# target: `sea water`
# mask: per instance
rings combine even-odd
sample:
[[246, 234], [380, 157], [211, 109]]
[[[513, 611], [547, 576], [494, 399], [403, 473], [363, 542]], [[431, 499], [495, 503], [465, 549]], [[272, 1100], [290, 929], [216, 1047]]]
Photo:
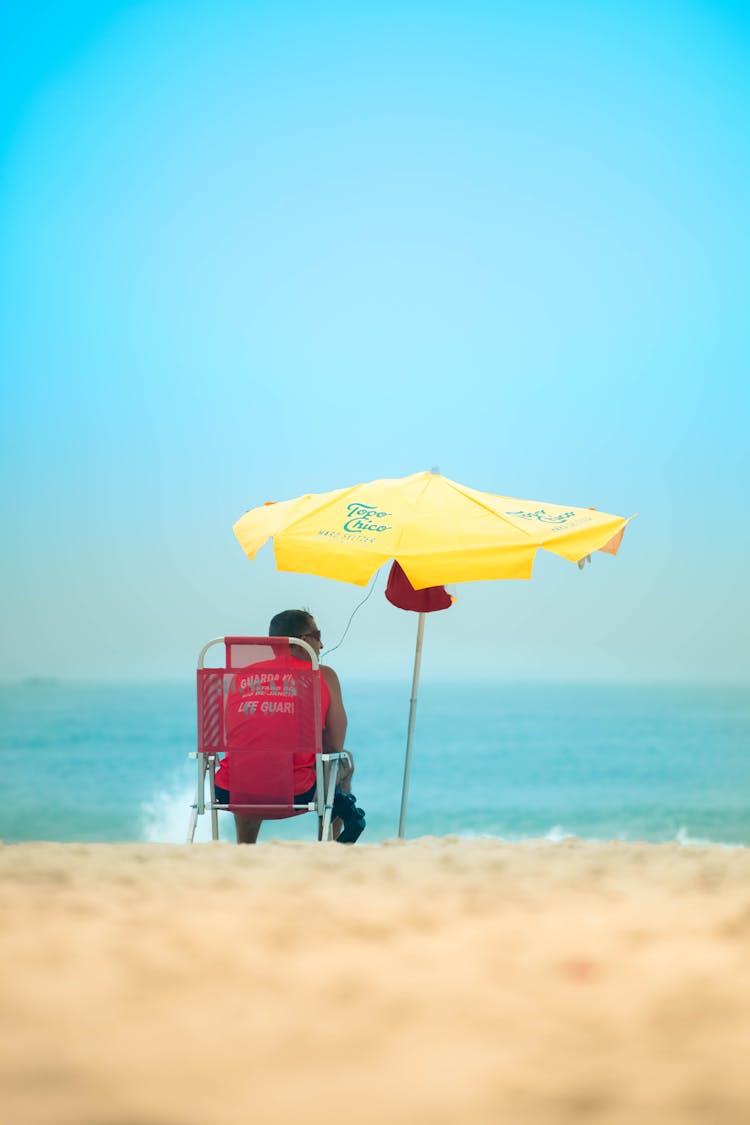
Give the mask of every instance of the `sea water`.
[[[640, 686], [423, 683], [418, 701], [406, 830], [407, 837], [453, 834], [461, 837], [610, 839], [750, 846], [750, 688], [743, 686]], [[183, 842], [195, 787], [196, 763], [187, 757], [195, 745], [195, 696], [193, 684], [93, 685], [34, 681], [0, 685], [0, 838], [7, 842], [30, 840]], [[356, 760], [354, 791], [368, 818], [363, 842], [378, 842], [397, 835], [403, 776], [410, 684], [347, 684], [345, 701], [349, 717], [348, 745]], [[261, 838], [313, 839], [312, 817], [264, 824]], [[222, 839], [233, 840], [232, 817], [220, 814]], [[210, 839], [209, 817], [200, 819], [196, 840]]]

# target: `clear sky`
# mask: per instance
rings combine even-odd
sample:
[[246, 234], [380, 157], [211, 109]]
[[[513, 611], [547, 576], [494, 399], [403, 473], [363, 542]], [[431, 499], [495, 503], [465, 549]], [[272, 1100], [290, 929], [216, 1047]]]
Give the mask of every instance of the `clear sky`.
[[[333, 645], [364, 592], [352, 586], [275, 573], [270, 547], [251, 565], [233, 538], [231, 523], [258, 503], [438, 466], [445, 475], [482, 490], [638, 516], [617, 558], [598, 555], [586, 570], [540, 553], [532, 580], [454, 587], [457, 604], [427, 621], [424, 676], [481, 671], [508, 679], [750, 680], [748, 469], [750, 276], [750, 8], [732, 3], [498, 0], [316, 2], [6, 2], [0, 9], [0, 327], [2, 515], [0, 676], [189, 677], [202, 641], [227, 632], [259, 632], [278, 608], [308, 604]], [[383, 576], [332, 661], [344, 676], [410, 676], [415, 619], [385, 603]]]

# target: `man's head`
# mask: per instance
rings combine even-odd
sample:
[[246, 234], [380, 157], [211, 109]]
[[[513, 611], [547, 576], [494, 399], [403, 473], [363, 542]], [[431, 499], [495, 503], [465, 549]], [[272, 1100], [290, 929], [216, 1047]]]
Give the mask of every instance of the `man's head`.
[[298, 638], [308, 643], [319, 656], [322, 647], [321, 636], [312, 614], [304, 610], [285, 610], [275, 615], [271, 620], [269, 627], [269, 636]]

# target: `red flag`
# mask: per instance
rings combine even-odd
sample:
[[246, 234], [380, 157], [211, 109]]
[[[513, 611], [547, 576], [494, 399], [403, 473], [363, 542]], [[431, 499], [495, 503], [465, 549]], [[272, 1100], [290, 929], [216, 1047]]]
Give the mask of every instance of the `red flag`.
[[389, 575], [385, 592], [386, 598], [395, 606], [402, 609], [422, 613], [428, 613], [448, 608], [453, 604], [454, 598], [441, 586], [430, 587], [419, 590], [415, 590], [398, 562], [394, 560]]

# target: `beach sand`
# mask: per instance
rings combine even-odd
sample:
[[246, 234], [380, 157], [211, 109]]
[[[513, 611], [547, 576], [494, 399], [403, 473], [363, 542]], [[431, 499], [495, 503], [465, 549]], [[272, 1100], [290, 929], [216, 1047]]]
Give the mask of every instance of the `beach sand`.
[[7, 1125], [222, 1125], [235, 1122], [484, 1123], [746, 1124], [750, 1119], [750, 851], [616, 843], [463, 841], [448, 837], [347, 848], [335, 844], [265, 843], [258, 847], [40, 844], [0, 845], [0, 1000], [0, 1106]]

